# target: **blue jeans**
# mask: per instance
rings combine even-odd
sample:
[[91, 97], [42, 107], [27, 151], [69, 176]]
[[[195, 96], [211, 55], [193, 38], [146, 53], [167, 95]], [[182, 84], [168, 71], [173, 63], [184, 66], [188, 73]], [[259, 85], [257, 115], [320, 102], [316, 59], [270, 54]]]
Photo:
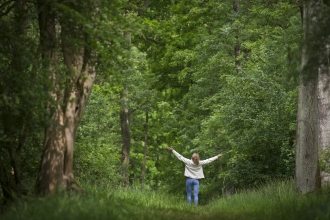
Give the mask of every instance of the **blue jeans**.
[[189, 204], [191, 204], [192, 200], [191, 199], [191, 194], [193, 188], [194, 191], [194, 204], [197, 205], [198, 203], [198, 197], [199, 183], [198, 179], [187, 178], [186, 180], [186, 184], [187, 198]]

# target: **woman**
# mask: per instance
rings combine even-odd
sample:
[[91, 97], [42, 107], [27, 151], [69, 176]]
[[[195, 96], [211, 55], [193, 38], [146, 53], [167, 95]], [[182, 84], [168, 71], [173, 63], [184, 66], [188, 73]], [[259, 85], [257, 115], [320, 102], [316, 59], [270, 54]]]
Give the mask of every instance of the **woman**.
[[185, 163], [185, 170], [184, 175], [187, 177], [186, 182], [187, 199], [189, 204], [191, 204], [191, 194], [192, 188], [194, 191], [194, 204], [197, 205], [198, 203], [199, 178], [200, 179], [204, 178], [204, 175], [202, 165], [204, 165], [212, 162], [221, 157], [222, 157], [222, 154], [218, 154], [218, 155], [208, 159], [204, 160], [200, 160], [199, 155], [196, 153], [193, 154], [191, 160], [184, 157], [177, 152], [172, 148], [168, 146], [168, 150], [173, 152], [174, 155], [180, 160]]

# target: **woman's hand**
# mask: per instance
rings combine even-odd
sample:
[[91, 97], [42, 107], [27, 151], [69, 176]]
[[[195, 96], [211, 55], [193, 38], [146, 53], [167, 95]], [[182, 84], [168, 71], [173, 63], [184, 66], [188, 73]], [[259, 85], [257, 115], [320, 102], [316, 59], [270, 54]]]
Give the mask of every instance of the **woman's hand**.
[[218, 154], [218, 158], [222, 157], [222, 154]]
[[173, 151], [173, 148], [169, 147], [168, 148], [169, 151]]

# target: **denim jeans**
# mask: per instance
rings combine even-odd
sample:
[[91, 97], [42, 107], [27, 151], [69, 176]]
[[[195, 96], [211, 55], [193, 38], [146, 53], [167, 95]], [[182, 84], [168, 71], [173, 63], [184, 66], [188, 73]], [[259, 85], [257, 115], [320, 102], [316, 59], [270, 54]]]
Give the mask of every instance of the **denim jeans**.
[[191, 194], [193, 188], [194, 194], [194, 204], [197, 205], [198, 203], [198, 197], [199, 183], [198, 179], [187, 178], [186, 180], [186, 184], [187, 198], [189, 204], [191, 204], [192, 200], [191, 199]]

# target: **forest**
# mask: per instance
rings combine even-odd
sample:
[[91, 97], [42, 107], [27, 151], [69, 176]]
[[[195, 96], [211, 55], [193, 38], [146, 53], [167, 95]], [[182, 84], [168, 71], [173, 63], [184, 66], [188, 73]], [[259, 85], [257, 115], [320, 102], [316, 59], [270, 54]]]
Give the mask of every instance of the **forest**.
[[[330, 164], [330, 0], [53, 0], [0, 0], [0, 186], [0, 219], [44, 219], [45, 214], [51, 219], [118, 219], [330, 219]], [[185, 166], [169, 151], [168, 146], [187, 158], [197, 152], [202, 160], [222, 154], [221, 158], [204, 166], [205, 179], [200, 180], [199, 206], [186, 205], [186, 187]]]

